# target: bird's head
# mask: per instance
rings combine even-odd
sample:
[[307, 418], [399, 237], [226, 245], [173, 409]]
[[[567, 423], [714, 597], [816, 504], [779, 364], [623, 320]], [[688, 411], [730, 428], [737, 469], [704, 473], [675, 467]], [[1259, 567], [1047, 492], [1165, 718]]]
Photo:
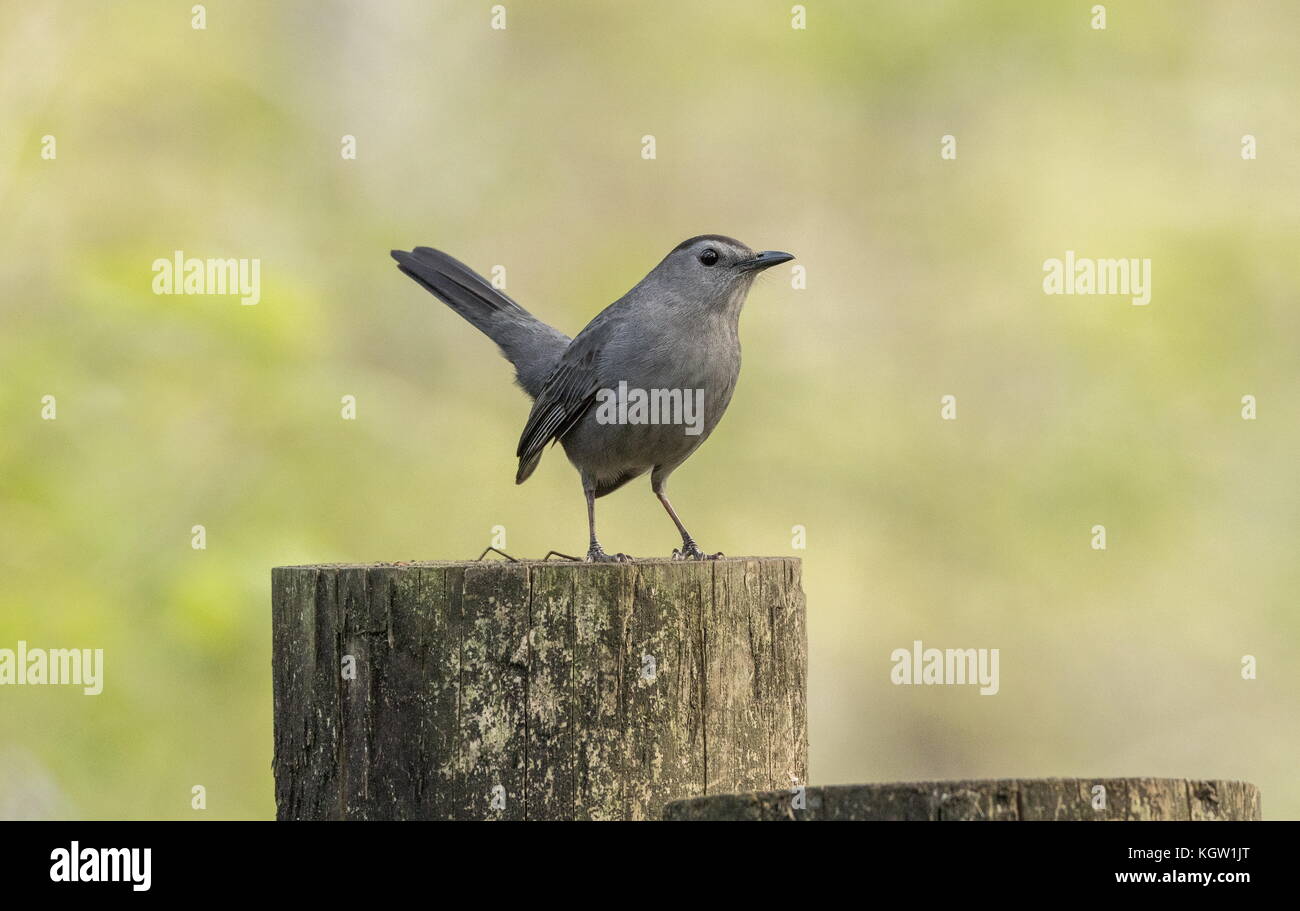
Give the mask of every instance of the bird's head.
[[779, 251], [756, 252], [735, 239], [720, 235], [700, 235], [684, 241], [671, 251], [653, 272], [671, 287], [682, 292], [701, 291], [706, 299], [720, 303], [742, 298], [756, 275], [765, 269], [794, 259], [792, 254]]

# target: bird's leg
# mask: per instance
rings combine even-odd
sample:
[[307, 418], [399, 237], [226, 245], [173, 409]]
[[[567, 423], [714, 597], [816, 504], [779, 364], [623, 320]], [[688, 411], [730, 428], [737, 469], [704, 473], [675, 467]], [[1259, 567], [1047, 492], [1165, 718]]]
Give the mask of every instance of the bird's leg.
[[585, 558], [585, 562], [626, 562], [631, 559], [625, 554], [619, 553], [611, 555], [604, 552], [597, 538], [595, 529], [594, 506], [595, 496], [594, 487], [584, 484], [589, 524], [589, 549]]
[[721, 552], [709, 555], [703, 552], [687, 531], [662, 489], [656, 489], [654, 492], [674, 522], [682, 537], [683, 542], [681, 550], [674, 549], [672, 558], [676, 560], [684, 560], [689, 559], [696, 560], [717, 559], [724, 556]]

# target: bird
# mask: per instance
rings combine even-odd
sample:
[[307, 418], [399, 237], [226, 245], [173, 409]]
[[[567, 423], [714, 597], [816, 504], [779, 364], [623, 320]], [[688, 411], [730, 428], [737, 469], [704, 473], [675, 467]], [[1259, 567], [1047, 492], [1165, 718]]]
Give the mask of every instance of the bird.
[[579, 474], [587, 508], [589, 539], [586, 563], [623, 562], [633, 559], [622, 553], [607, 553], [596, 537], [595, 501], [649, 472], [651, 489], [674, 523], [683, 543], [670, 555], [677, 560], [718, 559], [722, 553], [706, 554], [692, 537], [666, 495], [668, 478], [711, 434], [729, 405], [742, 365], [738, 318], [755, 278], [762, 271], [796, 258], [777, 249], [757, 252], [731, 237], [705, 233], [680, 242], [649, 273], [572, 338], [537, 318], [472, 269], [446, 253], [429, 247], [390, 251], [399, 269], [495, 342], [503, 356], [513, 365], [517, 384], [534, 400], [516, 449], [518, 485], [535, 471], [547, 445], [558, 442]]

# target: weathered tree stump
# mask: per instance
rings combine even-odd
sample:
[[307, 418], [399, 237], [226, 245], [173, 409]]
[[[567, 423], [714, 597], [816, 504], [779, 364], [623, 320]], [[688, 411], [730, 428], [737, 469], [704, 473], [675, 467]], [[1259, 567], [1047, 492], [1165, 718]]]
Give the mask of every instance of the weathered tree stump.
[[671, 802], [665, 807], [665, 820], [740, 820], [763, 821], [790, 820], [892, 820], [1260, 820], [1260, 794], [1253, 784], [1235, 781], [1140, 778], [1117, 779], [1018, 779], [825, 786], [752, 793], [711, 795]]
[[706, 562], [641, 561], [625, 564], [494, 562], [279, 567], [273, 570], [273, 654], [276, 799], [279, 819], [658, 819], [667, 800], [708, 793], [782, 787], [807, 780], [805, 707], [806, 643], [799, 560], [790, 558], [735, 558]]

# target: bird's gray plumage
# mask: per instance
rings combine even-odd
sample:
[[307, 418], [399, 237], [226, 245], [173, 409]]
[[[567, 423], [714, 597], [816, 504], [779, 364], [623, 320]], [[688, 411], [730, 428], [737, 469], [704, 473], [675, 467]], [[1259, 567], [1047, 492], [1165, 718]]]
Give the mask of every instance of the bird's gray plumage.
[[[739, 313], [756, 273], [793, 257], [772, 251], [757, 254], [736, 240], [720, 235], [699, 235], [678, 245], [630, 291], [600, 313], [573, 340], [537, 319], [466, 266], [443, 252], [424, 247], [391, 253], [401, 269], [495, 341], [506, 358], [515, 366], [518, 383], [535, 400], [515, 451], [519, 461], [517, 484], [530, 477], [549, 442], [558, 441], [580, 474], [588, 503], [591, 541], [587, 559], [608, 559], [595, 538], [593, 500], [650, 471], [652, 488], [683, 535], [683, 548], [675, 555], [703, 557], [666, 498], [666, 478], [710, 435], [729, 403], [740, 370]], [[680, 423], [605, 423], [598, 419], [596, 404], [600, 390], [616, 390], [624, 382], [628, 389], [703, 390], [702, 432], [688, 435]]]

